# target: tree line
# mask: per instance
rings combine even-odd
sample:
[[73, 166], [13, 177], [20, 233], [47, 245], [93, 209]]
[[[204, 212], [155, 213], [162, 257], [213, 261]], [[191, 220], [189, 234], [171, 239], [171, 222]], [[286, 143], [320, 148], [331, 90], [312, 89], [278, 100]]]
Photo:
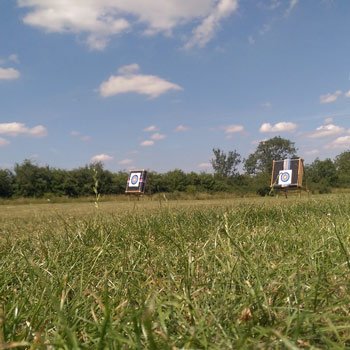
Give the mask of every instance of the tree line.
[[[192, 172], [186, 173], [179, 168], [165, 173], [149, 172], [146, 190], [149, 194], [168, 192], [185, 192], [189, 193], [206, 192], [210, 193], [223, 192], [232, 192], [243, 195], [249, 193], [268, 194], [273, 160], [282, 160], [286, 158], [298, 158], [297, 149], [294, 142], [277, 136], [268, 140], [260, 142], [255, 151], [244, 160], [236, 150], [225, 152], [219, 148], [214, 148], [211, 163], [213, 170], [213, 174], [203, 172], [199, 173]], [[95, 163], [70, 170], [59, 169], [46, 166], [40, 166], [29, 160], [25, 160], [20, 164], [15, 164], [13, 171], [6, 169], [0, 169], [0, 197], [6, 198], [17, 197], [32, 197], [57, 196], [76, 197], [93, 195], [96, 189], [101, 195], [120, 194], [124, 193], [129, 172], [124, 171], [114, 172], [104, 169], [102, 163]], [[316, 158], [312, 163], [305, 166], [305, 173], [304, 182], [310, 190], [321, 193], [327, 193], [336, 187], [346, 188], [350, 186], [350, 151], [344, 151], [333, 160], [329, 158], [322, 160]]]

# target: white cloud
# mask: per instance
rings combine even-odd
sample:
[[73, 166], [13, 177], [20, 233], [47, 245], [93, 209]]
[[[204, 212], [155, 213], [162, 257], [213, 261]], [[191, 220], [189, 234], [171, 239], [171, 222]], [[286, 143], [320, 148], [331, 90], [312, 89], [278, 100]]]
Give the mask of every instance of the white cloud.
[[320, 126], [313, 132], [308, 134], [309, 137], [314, 138], [320, 138], [337, 135], [345, 131], [346, 130], [342, 127], [332, 124], [326, 124]]
[[222, 19], [228, 17], [238, 9], [238, 0], [220, 0], [216, 6], [206, 18], [204, 18], [201, 24], [193, 30], [193, 34], [191, 39], [186, 43], [185, 48], [191, 48], [196, 46], [200, 47], [204, 47], [213, 37], [216, 31], [219, 26]]
[[105, 154], [99, 154], [97, 155], [96, 155], [91, 158], [91, 162], [104, 162], [113, 160], [113, 157], [109, 155]]
[[161, 140], [166, 138], [166, 135], [158, 133], [155, 133], [151, 135], [151, 139], [155, 141]]
[[230, 134], [235, 133], [242, 132], [244, 131], [244, 127], [241, 125], [230, 125], [224, 128], [225, 129], [225, 133]]
[[146, 140], [142, 142], [141, 143], [140, 145], [144, 147], [154, 146], [152, 145], [154, 145], [154, 141], [152, 140]]
[[340, 137], [339, 137], [330, 143], [325, 146], [325, 148], [329, 149], [342, 148], [350, 148], [350, 136], [342, 136]]
[[295, 123], [289, 122], [280, 122], [273, 125], [269, 123], [263, 123], [260, 128], [259, 131], [262, 133], [281, 132], [292, 132], [296, 130], [297, 126]]
[[1, 137], [0, 138], [0, 147], [8, 145], [10, 142], [7, 140]]
[[143, 131], [148, 132], [153, 132], [159, 130], [155, 125], [150, 125], [152, 126], [149, 126], [143, 129]]
[[32, 128], [28, 128], [25, 124], [16, 122], [11, 122], [13, 123], [0, 123], [0, 134], [3, 134], [11, 136], [26, 135], [37, 137], [47, 136], [47, 130], [44, 126], [40, 125], [38, 125]]
[[19, 78], [20, 76], [20, 72], [17, 70], [13, 68], [1, 68], [0, 66], [0, 80], [14, 80]]
[[335, 102], [338, 98], [339, 97], [342, 95], [342, 91], [338, 90], [336, 92], [332, 93], [330, 93], [323, 95], [320, 96], [320, 103], [323, 104], [331, 103]]
[[350, 98], [350, 89], [349, 91], [345, 93], [345, 97]]
[[329, 118], [326, 118], [324, 122], [325, 124], [329, 124], [333, 123], [333, 118], [331, 117], [327, 117]]
[[48, 32], [82, 34], [86, 36], [87, 43], [91, 49], [102, 49], [107, 45], [109, 40], [113, 36], [141, 28], [145, 34], [150, 35], [161, 33], [168, 35], [177, 27], [187, 25], [201, 21], [200, 25], [193, 30], [192, 46], [196, 45], [203, 46], [212, 38], [221, 21], [235, 12], [238, 6], [238, 0], [168, 0], [164, 1], [144, 0], [76, 0], [72, 1], [54, 0], [17, 0], [18, 5], [26, 10], [23, 20], [25, 24], [42, 29]]
[[129, 165], [133, 163], [133, 160], [131, 159], [124, 159], [120, 161], [117, 163], [120, 165]]
[[206, 162], [198, 164], [198, 168], [203, 169], [209, 169], [213, 166], [209, 163]]
[[133, 64], [132, 65], [124, 66], [118, 70], [121, 75], [114, 76], [110, 76], [108, 80], [103, 82], [100, 86], [99, 91], [101, 96], [106, 97], [124, 93], [135, 93], [147, 95], [151, 98], [155, 98], [169, 91], [173, 90], [178, 91], [183, 89], [179, 85], [169, 82], [159, 77], [151, 75], [136, 74], [139, 69], [139, 65]]
[[179, 125], [175, 128], [176, 133], [177, 132], [184, 132], [189, 130], [189, 127], [188, 127], [184, 125], [181, 124]]

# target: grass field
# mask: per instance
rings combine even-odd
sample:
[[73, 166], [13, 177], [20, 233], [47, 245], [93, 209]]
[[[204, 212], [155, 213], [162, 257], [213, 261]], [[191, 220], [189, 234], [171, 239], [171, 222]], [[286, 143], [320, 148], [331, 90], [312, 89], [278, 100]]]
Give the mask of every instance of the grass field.
[[350, 347], [350, 195], [335, 195], [284, 199], [280, 198], [180, 201], [99, 202], [97, 209], [93, 203], [30, 204], [14, 205], [9, 202], [0, 206], [0, 349], [221, 349], [278, 349], [321, 348], [342, 349]]

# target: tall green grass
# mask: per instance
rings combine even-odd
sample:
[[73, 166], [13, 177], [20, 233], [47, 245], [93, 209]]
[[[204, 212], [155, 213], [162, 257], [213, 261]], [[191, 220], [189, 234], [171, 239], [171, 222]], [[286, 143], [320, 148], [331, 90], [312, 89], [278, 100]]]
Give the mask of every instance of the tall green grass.
[[134, 215], [131, 209], [119, 214], [105, 212], [99, 208], [87, 216], [61, 215], [57, 213], [43, 217], [12, 217], [2, 221], [0, 231], [0, 334], [1, 348], [56, 349], [235, 349], [239, 348], [258, 349], [274, 348], [279, 349], [322, 348], [343, 349], [350, 346], [350, 200], [346, 197], [333, 197], [322, 201], [310, 200], [292, 201], [244, 202], [240, 205], [170, 207], [163, 204], [159, 209]]

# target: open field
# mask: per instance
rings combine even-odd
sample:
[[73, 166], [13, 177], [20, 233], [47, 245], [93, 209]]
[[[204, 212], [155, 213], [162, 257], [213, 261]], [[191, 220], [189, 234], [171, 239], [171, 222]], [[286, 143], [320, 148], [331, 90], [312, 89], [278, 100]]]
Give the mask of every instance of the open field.
[[227, 349], [248, 348], [252, 349], [345, 348], [350, 347], [350, 195], [332, 195], [284, 199], [271, 198], [182, 201], [116, 201], [99, 203], [97, 208], [91, 203], [74, 203], [13, 205], [9, 202], [0, 206], [0, 344], [0, 348], [43, 349], [178, 349]]

